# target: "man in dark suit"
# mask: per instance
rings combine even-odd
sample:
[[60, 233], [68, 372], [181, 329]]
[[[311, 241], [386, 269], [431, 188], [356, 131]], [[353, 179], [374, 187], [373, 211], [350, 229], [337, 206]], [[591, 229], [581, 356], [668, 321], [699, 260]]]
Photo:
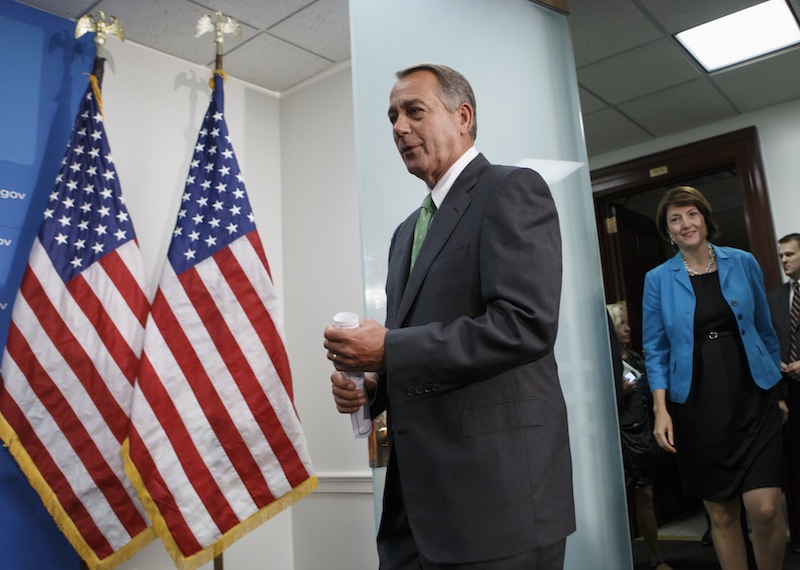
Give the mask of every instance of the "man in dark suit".
[[[389, 254], [386, 328], [369, 319], [353, 330], [325, 329], [325, 345], [337, 371], [331, 377], [337, 410], [350, 414], [367, 400], [340, 371], [367, 371], [372, 417], [387, 408], [390, 452], [378, 546], [381, 569], [547, 570], [563, 568], [565, 537], [575, 529], [571, 468], [566, 410], [553, 353], [561, 292], [561, 244], [557, 213], [545, 181], [533, 170], [492, 165], [472, 146], [476, 132], [475, 99], [464, 76], [445, 66], [425, 64], [401, 70], [390, 96], [388, 115], [397, 147], [408, 170], [427, 184], [433, 203], [412, 214], [395, 230]], [[413, 242], [426, 234], [424, 225], [433, 218], [421, 247]]]
[[785, 488], [791, 543], [796, 552], [800, 551], [800, 359], [798, 355], [800, 336], [797, 320], [797, 313], [800, 309], [800, 296], [798, 282], [800, 278], [800, 234], [794, 233], [781, 238], [778, 243], [780, 261], [788, 282], [770, 292], [767, 297], [770, 308], [773, 325], [779, 339], [781, 350], [781, 369], [783, 377], [779, 388], [788, 416], [783, 428]]

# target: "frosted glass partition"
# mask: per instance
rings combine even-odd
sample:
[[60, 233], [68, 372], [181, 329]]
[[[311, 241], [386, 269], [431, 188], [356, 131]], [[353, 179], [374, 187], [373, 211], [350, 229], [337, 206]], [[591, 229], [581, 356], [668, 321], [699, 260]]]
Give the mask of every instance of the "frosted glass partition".
[[[395, 148], [387, 115], [388, 97], [398, 69], [424, 60], [442, 63], [459, 70], [470, 80], [477, 97], [478, 137], [475, 146], [492, 162], [528, 166], [540, 172], [550, 185], [561, 219], [564, 260], [564, 283], [556, 355], [569, 412], [578, 530], [568, 539], [566, 569], [585, 569], [588, 559], [594, 568], [623, 569], [632, 567], [607, 327], [591, 190], [567, 17], [527, 0], [350, 0], [353, 82], [366, 315], [382, 322], [385, 316], [384, 286], [388, 246], [395, 227], [422, 202], [425, 184], [408, 173]], [[379, 510], [383, 473], [376, 473], [376, 506]]]

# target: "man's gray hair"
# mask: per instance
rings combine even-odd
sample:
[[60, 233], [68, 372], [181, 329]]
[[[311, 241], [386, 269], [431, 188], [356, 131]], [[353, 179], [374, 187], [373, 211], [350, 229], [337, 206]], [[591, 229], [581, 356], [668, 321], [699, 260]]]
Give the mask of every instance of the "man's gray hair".
[[438, 95], [446, 109], [451, 113], [457, 110], [461, 104], [466, 103], [473, 109], [473, 123], [469, 134], [473, 141], [477, 138], [477, 113], [475, 96], [469, 81], [461, 74], [448, 66], [432, 63], [418, 63], [400, 70], [396, 73], [396, 77], [400, 79], [418, 71], [430, 71], [437, 77]]

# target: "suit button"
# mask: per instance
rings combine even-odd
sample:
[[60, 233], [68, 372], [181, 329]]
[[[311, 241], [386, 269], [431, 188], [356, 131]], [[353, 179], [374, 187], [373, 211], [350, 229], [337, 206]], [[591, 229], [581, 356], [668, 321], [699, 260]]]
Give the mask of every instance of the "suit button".
[[417, 395], [420, 395], [424, 393], [425, 391], [424, 387], [420, 385], [417, 385], [415, 389]]
[[440, 385], [436, 384], [433, 384], [431, 387], [432, 391], [436, 392], [437, 391], [440, 389]]
[[738, 306], [738, 301], [734, 300], [733, 300], [731, 304], [735, 307]]
[[737, 318], [740, 320], [744, 319], [743, 318], [743, 315], [741, 314], [739, 314]]
[[409, 396], [413, 396], [416, 395], [414, 388], [408, 388], [407, 393]]

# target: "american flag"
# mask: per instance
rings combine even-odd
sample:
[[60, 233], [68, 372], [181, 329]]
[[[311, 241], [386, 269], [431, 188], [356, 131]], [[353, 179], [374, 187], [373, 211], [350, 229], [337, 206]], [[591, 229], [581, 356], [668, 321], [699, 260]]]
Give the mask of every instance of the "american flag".
[[142, 365], [134, 395], [126, 463], [159, 533], [178, 568], [190, 569], [200, 566], [257, 525], [314, 490], [316, 483], [304, 436], [292, 399], [291, 374], [278, 319], [278, 304], [267, 263], [224, 118], [222, 78], [216, 73], [214, 93], [198, 137], [168, 254], [147, 326]]
[[100, 92], [96, 78], [92, 76], [81, 103], [68, 146], [43, 216], [13, 310], [8, 339], [3, 359], [0, 392], [0, 434], [54, 519], [89, 568], [113, 568], [155, 537], [132, 484], [126, 477], [120, 451], [127, 434], [129, 411], [149, 307], [142, 260], [109, 149], [99, 104]]

